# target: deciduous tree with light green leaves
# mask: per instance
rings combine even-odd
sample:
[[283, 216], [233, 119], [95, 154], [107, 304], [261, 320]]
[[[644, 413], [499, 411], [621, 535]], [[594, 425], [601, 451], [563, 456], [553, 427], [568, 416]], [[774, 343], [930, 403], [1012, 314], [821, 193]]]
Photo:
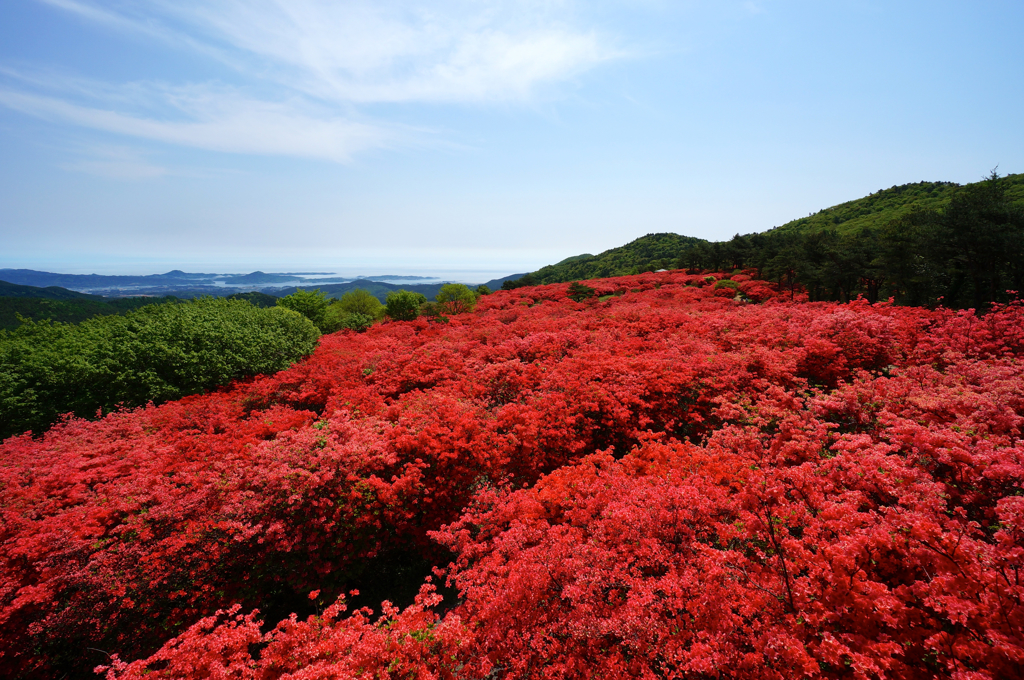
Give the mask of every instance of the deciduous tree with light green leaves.
[[322, 332], [329, 332], [327, 325], [327, 310], [330, 303], [325, 294], [318, 289], [308, 291], [298, 288], [295, 293], [278, 299], [277, 305], [300, 313], [311, 321]]
[[377, 319], [382, 317], [384, 313], [384, 305], [372, 294], [368, 291], [363, 289], [354, 289], [354, 290], [344, 293], [336, 303], [344, 313], [359, 313]]
[[442, 286], [436, 297], [437, 302], [445, 314], [453, 315], [470, 311], [474, 308], [478, 296], [464, 284], [450, 283]]
[[385, 313], [391, 320], [406, 321], [414, 320], [418, 317], [420, 305], [427, 301], [426, 297], [422, 294], [401, 289], [400, 290], [389, 292], [386, 298]]
[[384, 307], [377, 298], [367, 291], [362, 289], [355, 289], [344, 294], [326, 309], [324, 332], [333, 332], [345, 328], [358, 331], [362, 331], [384, 316]]

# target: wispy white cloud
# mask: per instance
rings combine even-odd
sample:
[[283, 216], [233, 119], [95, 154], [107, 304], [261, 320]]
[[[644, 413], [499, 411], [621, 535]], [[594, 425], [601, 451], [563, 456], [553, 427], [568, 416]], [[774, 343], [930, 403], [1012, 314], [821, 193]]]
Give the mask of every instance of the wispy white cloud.
[[219, 0], [199, 3], [186, 0], [172, 4], [160, 2], [161, 9], [216, 40], [258, 57], [310, 93], [324, 98], [360, 102], [445, 101], [480, 102], [528, 98], [538, 86], [564, 80], [600, 63], [621, 56], [608, 37], [579, 24], [572, 2], [525, 0], [437, 0], [429, 3], [353, 0], [341, 3], [312, 0]]
[[106, 28], [148, 39], [153, 39], [171, 46], [195, 51], [236, 66], [240, 63], [226, 53], [183, 32], [161, 22], [157, 16], [138, 12], [131, 14], [120, 13], [76, 0], [38, 0], [36, 1], [67, 12]]
[[303, 105], [292, 103], [273, 103], [245, 98], [229, 92], [189, 88], [185, 90], [169, 90], [163, 94], [163, 102], [167, 109], [182, 113], [178, 120], [128, 114], [101, 108], [76, 104], [57, 97], [0, 89], [0, 104], [36, 117], [139, 138], [203, 149], [235, 153], [294, 156], [344, 162], [357, 152], [393, 143], [397, 136], [383, 127], [302, 112]]
[[241, 83], [234, 87], [213, 84], [140, 82], [115, 84], [45, 74], [29, 76], [0, 69], [14, 83], [0, 86], [0, 105], [49, 120], [173, 144], [237, 153], [288, 155], [344, 162], [360, 151], [411, 140], [413, 136], [355, 113], [365, 105], [376, 103], [486, 103], [530, 100], [543, 87], [563, 82], [603, 62], [621, 56], [605, 37], [581, 24], [571, 0], [439, 0], [415, 3], [394, 0], [330, 2], [323, 0], [153, 0], [103, 7], [88, 0], [37, 0], [105, 28], [191, 50], [237, 67]]
[[148, 26], [143, 23], [137, 22], [111, 11], [73, 0], [36, 0], [39, 2], [66, 11], [84, 18], [113, 28], [135, 32], [145, 32], [151, 35], [158, 35], [152, 26]]

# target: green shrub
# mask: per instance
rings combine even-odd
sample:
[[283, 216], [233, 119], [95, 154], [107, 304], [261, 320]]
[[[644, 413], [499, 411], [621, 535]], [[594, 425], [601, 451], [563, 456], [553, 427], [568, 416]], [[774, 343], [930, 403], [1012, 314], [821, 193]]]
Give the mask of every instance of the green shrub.
[[428, 300], [423, 294], [399, 289], [401, 290], [389, 292], [386, 298], [385, 313], [388, 317], [394, 320], [410, 321], [416, 319], [419, 313], [420, 306]]
[[325, 333], [332, 333], [345, 328], [360, 331], [365, 330], [375, 321], [383, 317], [385, 308], [376, 297], [367, 291], [360, 289], [356, 289], [342, 295], [340, 299], [333, 302], [326, 308], [324, 325], [320, 329]]
[[165, 401], [208, 390], [246, 376], [279, 371], [314, 350], [320, 334], [312, 322], [300, 314], [282, 307], [260, 309], [243, 300], [203, 298], [191, 302], [150, 305], [124, 315], [97, 317], [76, 325], [50, 322], [27, 322], [12, 332], [0, 331], [0, 436], [5, 437], [31, 429], [37, 433], [49, 427], [64, 413], [93, 418], [98, 410], [111, 411], [119, 405], [134, 406]]
[[592, 297], [596, 294], [596, 290], [579, 282], [573, 282], [568, 286], [567, 296], [571, 299], [577, 302], [581, 302], [586, 299]]
[[428, 318], [428, 320], [446, 324], [450, 319], [444, 314], [444, 309], [439, 302], [429, 301], [422, 304], [419, 309], [419, 315]]
[[327, 311], [329, 302], [325, 294], [318, 289], [311, 291], [305, 291], [300, 288], [293, 294], [277, 299], [278, 306], [298, 312], [307, 318], [322, 332], [327, 332]]
[[740, 286], [735, 282], [730, 280], [724, 279], [719, 281], [715, 284], [714, 289], [731, 288], [729, 289], [737, 290]]
[[375, 319], [383, 318], [385, 306], [372, 294], [364, 289], [356, 289], [343, 294], [339, 300], [335, 303], [346, 313], [357, 313], [365, 315]]
[[339, 328], [343, 328], [361, 332], [372, 326], [376, 319], [369, 315], [358, 312], [352, 312], [344, 315], [340, 320]]
[[478, 296], [464, 284], [450, 283], [442, 286], [435, 298], [443, 313], [454, 315], [470, 311], [474, 308]]

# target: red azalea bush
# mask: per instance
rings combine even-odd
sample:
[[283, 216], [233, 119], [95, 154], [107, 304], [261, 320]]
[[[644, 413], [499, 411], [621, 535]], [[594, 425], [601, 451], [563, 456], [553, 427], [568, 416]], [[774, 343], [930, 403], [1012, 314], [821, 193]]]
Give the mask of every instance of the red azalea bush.
[[[578, 303], [566, 298], [568, 283], [504, 291], [480, 299], [476, 312], [452, 317], [450, 323], [398, 322], [324, 337], [315, 355], [286, 371], [173, 403], [58, 426], [39, 439], [14, 436], [1, 451], [0, 672], [12, 677], [46, 677], [87, 670], [115, 652], [110, 677], [353, 677], [651, 677], [1016, 677], [1024, 664], [1021, 520], [1024, 314], [1019, 306], [1001, 307], [984, 315], [874, 305], [789, 302], [793, 294], [757, 280], [739, 282], [742, 295], [763, 305], [718, 297], [706, 276], [668, 271], [589, 283], [598, 295]], [[459, 600], [445, 603], [428, 586], [405, 611], [388, 604], [379, 620], [363, 607], [345, 616], [342, 602], [304, 620], [294, 615], [310, 590], [329, 603], [387, 570], [399, 558], [443, 568]]]

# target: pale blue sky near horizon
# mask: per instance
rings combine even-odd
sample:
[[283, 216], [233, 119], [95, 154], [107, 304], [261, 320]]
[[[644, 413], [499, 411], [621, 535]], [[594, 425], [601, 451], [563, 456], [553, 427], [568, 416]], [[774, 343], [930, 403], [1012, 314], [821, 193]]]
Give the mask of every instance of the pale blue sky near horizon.
[[348, 274], [474, 272], [484, 276], [527, 271], [582, 252], [596, 253], [653, 232], [667, 231], [717, 240], [764, 229], [889, 186], [922, 180], [975, 182], [997, 165], [1001, 174], [1024, 172], [1024, 2], [743, 1], [595, 0], [437, 0], [433, 2], [278, 0], [7, 0], [0, 9], [0, 266], [78, 273], [131, 273], [323, 269]]

